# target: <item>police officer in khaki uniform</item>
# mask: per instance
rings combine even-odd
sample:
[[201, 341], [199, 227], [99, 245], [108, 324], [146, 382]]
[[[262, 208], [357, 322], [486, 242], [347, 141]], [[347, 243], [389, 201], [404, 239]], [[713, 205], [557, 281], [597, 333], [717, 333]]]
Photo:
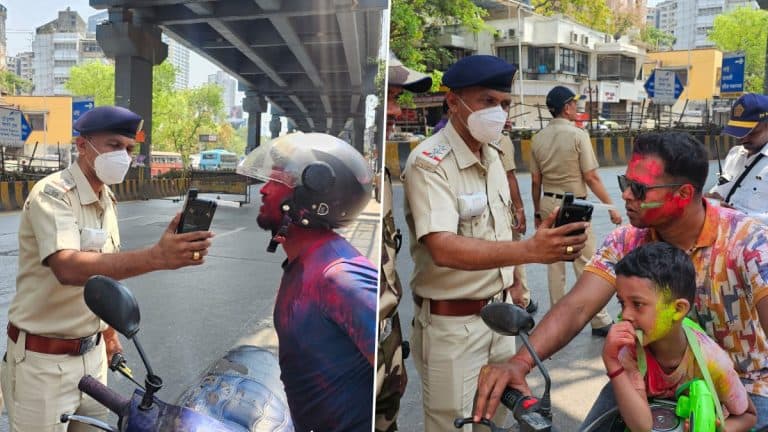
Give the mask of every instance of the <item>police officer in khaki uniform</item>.
[[116, 333], [90, 311], [83, 300], [83, 285], [91, 275], [101, 274], [120, 280], [152, 271], [201, 264], [210, 244], [211, 232], [175, 234], [179, 213], [172, 221], [158, 243], [146, 249], [121, 253], [115, 197], [108, 186], [122, 182], [131, 162], [130, 154], [135, 146], [135, 136], [142, 122], [140, 117], [127, 109], [115, 107], [98, 107], [83, 115], [74, 126], [80, 133], [76, 143], [79, 154], [77, 163], [36, 183], [30, 192], [22, 210], [19, 232], [19, 270], [15, 294], [9, 309], [7, 352], [0, 367], [0, 377], [12, 431], [48, 431], [87, 430], [80, 424], [60, 424], [60, 414], [71, 413], [100, 417], [106, 416], [106, 409], [79, 391], [77, 385], [81, 376], [91, 375], [106, 383], [107, 358], [122, 349]]
[[[564, 86], [556, 86], [547, 95], [546, 104], [553, 117], [549, 124], [533, 137], [531, 148], [532, 158], [531, 174], [532, 178], [532, 195], [535, 211], [534, 220], [537, 227], [543, 215], [547, 215], [561, 203], [565, 192], [572, 192], [576, 198], [586, 199], [588, 186], [604, 204], [613, 204], [597, 172], [598, 164], [588, 133], [573, 124], [578, 112], [577, 103], [580, 97]], [[551, 306], [565, 295], [565, 262], [559, 262], [548, 265], [548, 281]], [[585, 250], [572, 262], [577, 279], [586, 264], [595, 252], [595, 240], [590, 230]], [[591, 321], [592, 335], [605, 337], [613, 320], [603, 308]], [[621, 224], [621, 217], [617, 210], [611, 208], [609, 212], [612, 223]]]
[[[500, 157], [509, 185], [510, 195], [513, 206], [513, 240], [519, 241], [525, 233], [527, 229], [527, 223], [518, 182], [515, 173], [516, 168], [515, 159], [515, 147], [509, 134], [511, 131], [511, 120], [507, 119], [504, 130], [498, 143], [500, 150]], [[519, 265], [515, 267], [514, 281], [513, 285], [509, 291], [512, 297], [514, 303], [526, 309], [528, 313], [535, 314], [538, 309], [538, 303], [530, 297], [530, 291], [527, 285], [527, 279], [525, 269], [523, 265]]]
[[[376, 432], [388, 432], [397, 430], [397, 418], [401, 398], [405, 390], [407, 379], [404, 361], [408, 354], [407, 344], [403, 344], [401, 325], [397, 309], [402, 295], [402, 289], [396, 269], [396, 256], [402, 237], [396, 228], [392, 210], [392, 186], [389, 172], [385, 169], [383, 174], [382, 205], [383, 220], [379, 296], [379, 320], [377, 358], [375, 427]], [[432, 84], [431, 77], [406, 67], [391, 53], [388, 68], [387, 117], [387, 133], [390, 133], [395, 120], [401, 113], [397, 99], [403, 90], [419, 93], [428, 91]]]
[[556, 215], [550, 214], [531, 239], [512, 241], [512, 218], [509, 188], [496, 145], [504, 125], [511, 100], [510, 90], [515, 68], [498, 57], [477, 55], [462, 58], [444, 74], [443, 82], [450, 90], [446, 96], [451, 118], [444, 129], [423, 142], [410, 153], [404, 173], [405, 212], [410, 234], [410, 248], [414, 263], [411, 287], [415, 304], [415, 316], [411, 349], [422, 383], [425, 428], [427, 432], [453, 430], [453, 419], [470, 415], [480, 367], [488, 362], [502, 361], [514, 352], [514, 339], [494, 334], [478, 316], [481, 308], [490, 301], [508, 301], [503, 292], [513, 284], [513, 265], [532, 262], [550, 262], [575, 258], [584, 246], [586, 235], [565, 235], [588, 224], [581, 222], [550, 229]]

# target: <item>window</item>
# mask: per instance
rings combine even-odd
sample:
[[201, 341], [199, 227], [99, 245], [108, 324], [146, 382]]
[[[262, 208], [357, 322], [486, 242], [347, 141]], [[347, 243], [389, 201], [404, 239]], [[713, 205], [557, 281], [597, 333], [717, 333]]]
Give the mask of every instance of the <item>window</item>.
[[518, 56], [519, 52], [517, 46], [502, 46], [497, 48], [497, 56], [503, 59], [508, 63], [512, 64], [519, 65], [519, 61]]
[[555, 68], [555, 47], [529, 47], [529, 64], [534, 73], [551, 73]]
[[698, 16], [706, 16], [717, 15], [721, 13], [722, 11], [722, 7], [710, 7], [708, 8], [703, 8], [698, 10]]
[[576, 73], [576, 62], [575, 51], [571, 49], [565, 48], [560, 48], [560, 68], [561, 72], [565, 72]]
[[577, 66], [577, 74], [581, 75], [585, 75], [585, 76], [589, 74], [589, 57], [588, 53], [580, 52], [576, 52]]
[[635, 77], [635, 72], [636, 58], [620, 55], [603, 55], [598, 57], [598, 61], [597, 80], [609, 80], [634, 81]]
[[27, 116], [32, 130], [38, 131], [42, 131], [46, 130], [45, 113], [28, 113]]

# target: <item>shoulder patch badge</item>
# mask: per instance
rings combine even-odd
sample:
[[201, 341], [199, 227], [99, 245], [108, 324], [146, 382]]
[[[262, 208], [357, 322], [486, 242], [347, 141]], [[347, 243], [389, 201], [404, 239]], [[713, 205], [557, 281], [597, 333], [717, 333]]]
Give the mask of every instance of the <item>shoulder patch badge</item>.
[[442, 162], [445, 157], [452, 149], [447, 143], [437, 143], [422, 151], [415, 159], [414, 164], [420, 168], [433, 172], [435, 171], [438, 165]]
[[64, 196], [65, 192], [51, 184], [47, 184], [44, 188], [43, 193], [52, 197], [60, 200], [64, 198]]

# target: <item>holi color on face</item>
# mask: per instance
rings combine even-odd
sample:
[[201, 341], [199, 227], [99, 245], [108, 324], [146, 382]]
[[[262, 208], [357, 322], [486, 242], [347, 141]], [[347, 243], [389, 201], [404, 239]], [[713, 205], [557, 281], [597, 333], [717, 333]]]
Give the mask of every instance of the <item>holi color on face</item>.
[[[675, 189], [669, 189], [660, 200], [649, 200], [647, 195], [653, 195], [656, 190], [649, 190], [646, 194], [646, 202], [642, 203], [640, 207], [646, 210], [641, 216], [642, 224], [649, 225], [662, 218], [667, 219], [681, 217], [685, 208], [690, 203], [692, 196], [684, 199], [671, 192]], [[628, 165], [627, 176], [630, 180], [650, 186], [659, 184], [659, 179], [664, 173], [664, 167], [663, 163], [657, 156], [634, 154]], [[661, 192], [664, 189], [657, 189]]]
[[668, 192], [664, 197], [664, 201], [659, 201], [660, 206], [653, 208], [647, 208], [645, 213], [643, 213], [641, 219], [643, 223], [648, 224], [663, 218], [664, 219], [679, 218], [683, 213], [685, 208], [691, 201], [692, 197], [683, 198], [670, 192]]
[[670, 301], [670, 297], [666, 295], [662, 295], [655, 306], [656, 312], [656, 319], [653, 326], [648, 333], [648, 337], [646, 340], [646, 344], [660, 339], [667, 335], [671, 330], [674, 323], [674, 318], [676, 311], [674, 303]]
[[658, 157], [638, 154], [634, 154], [628, 164], [627, 177], [632, 180], [648, 185], [654, 184], [657, 178], [663, 175], [664, 171], [663, 163]]

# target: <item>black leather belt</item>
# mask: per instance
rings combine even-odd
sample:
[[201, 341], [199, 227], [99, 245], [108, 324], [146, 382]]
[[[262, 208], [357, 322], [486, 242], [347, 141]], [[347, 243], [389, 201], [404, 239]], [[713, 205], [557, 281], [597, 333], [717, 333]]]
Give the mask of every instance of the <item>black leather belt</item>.
[[[547, 192], [543, 192], [543, 195], [548, 197], [552, 197], [557, 199], [561, 199], [564, 198], [564, 195], [555, 193]], [[583, 196], [574, 198], [584, 200], [586, 199], [586, 196]]]

